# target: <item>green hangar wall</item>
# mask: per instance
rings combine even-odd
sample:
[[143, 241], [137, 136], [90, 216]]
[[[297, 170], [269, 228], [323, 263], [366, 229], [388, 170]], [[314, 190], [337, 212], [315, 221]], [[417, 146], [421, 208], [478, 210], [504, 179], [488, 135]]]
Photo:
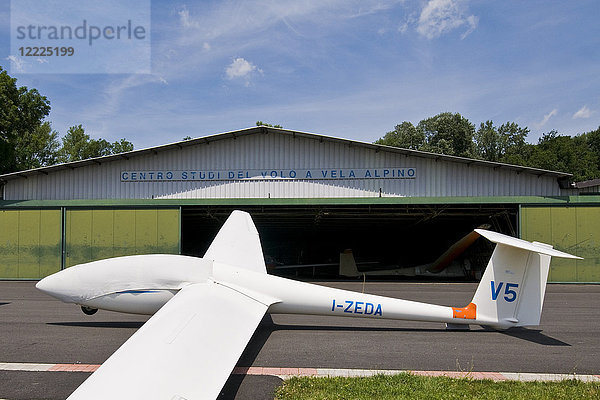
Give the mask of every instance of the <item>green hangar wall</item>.
[[522, 206], [520, 211], [521, 229], [521, 237], [526, 240], [553, 244], [556, 248], [584, 258], [583, 260], [572, 260], [553, 258], [548, 279], [553, 282], [600, 282], [600, 205], [539, 206]]
[[38, 209], [8, 210], [0, 209], [0, 255], [0, 279], [36, 279], [61, 270], [62, 245], [61, 222], [62, 214], [60, 209]]
[[155, 253], [178, 254], [180, 247], [180, 209], [145, 208], [135, 209], [111, 208], [70, 208], [48, 209], [0, 209], [0, 279], [39, 279], [67, 267], [86, 262], [118, 256]]
[[[304, 201], [279, 199], [212, 201], [153, 200], [105, 202], [99, 201], [86, 201], [0, 202], [0, 279], [39, 279], [62, 269], [81, 263], [117, 256], [155, 253], [182, 254], [182, 220], [193, 208], [202, 215], [209, 209], [229, 209], [255, 207], [267, 210], [276, 206], [288, 206], [289, 222], [297, 225], [302, 202], [306, 206], [322, 207], [334, 213], [351, 203], [357, 218], [372, 218], [373, 207], [384, 204], [398, 211], [428, 202], [431, 210], [448, 212], [451, 207], [465, 208], [469, 214], [487, 205], [489, 215], [498, 214], [498, 210], [513, 208], [517, 216], [518, 232], [513, 232], [524, 239], [552, 244], [555, 248], [580, 256], [583, 260], [552, 259], [549, 282], [600, 282], [600, 196], [567, 196], [559, 198], [523, 197], [486, 199], [478, 198], [401, 199], [397, 198], [325, 200]], [[196, 230], [201, 228], [188, 220], [187, 227]], [[463, 217], [456, 215], [454, 221], [461, 222]], [[354, 224], [351, 217], [347, 224]]]
[[158, 253], [179, 254], [179, 209], [67, 209], [65, 217], [65, 267], [95, 260], [126, 255]]

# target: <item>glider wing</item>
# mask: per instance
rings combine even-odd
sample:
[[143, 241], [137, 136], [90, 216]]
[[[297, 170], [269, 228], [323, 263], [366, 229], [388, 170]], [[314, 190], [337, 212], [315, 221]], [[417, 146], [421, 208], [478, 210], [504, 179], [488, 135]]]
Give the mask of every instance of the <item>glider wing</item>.
[[70, 396], [67, 400], [124, 399], [169, 399], [188, 400], [217, 398], [224, 384], [264, 315], [268, 306], [240, 292], [212, 282], [187, 285], [151, 318]]

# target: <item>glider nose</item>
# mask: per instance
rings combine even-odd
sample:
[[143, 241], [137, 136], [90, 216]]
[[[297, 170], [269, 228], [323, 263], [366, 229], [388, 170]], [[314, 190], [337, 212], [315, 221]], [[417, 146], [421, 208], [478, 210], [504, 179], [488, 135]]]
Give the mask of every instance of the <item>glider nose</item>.
[[64, 302], [73, 302], [71, 294], [72, 290], [72, 286], [69, 282], [61, 273], [61, 272], [53, 274], [42, 279], [36, 284], [36, 288], [41, 291]]

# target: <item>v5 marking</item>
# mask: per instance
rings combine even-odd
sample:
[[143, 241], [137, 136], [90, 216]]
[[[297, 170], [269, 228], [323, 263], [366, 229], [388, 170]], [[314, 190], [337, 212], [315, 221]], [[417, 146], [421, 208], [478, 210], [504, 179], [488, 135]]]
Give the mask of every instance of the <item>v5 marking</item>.
[[493, 301], [496, 301], [498, 297], [501, 292], [503, 285], [505, 285], [504, 300], [508, 302], [512, 302], [516, 300], [517, 296], [517, 292], [512, 288], [517, 289], [520, 284], [514, 283], [502, 282], [498, 282], [497, 286], [495, 286], [495, 281], [491, 280], [491, 297]]

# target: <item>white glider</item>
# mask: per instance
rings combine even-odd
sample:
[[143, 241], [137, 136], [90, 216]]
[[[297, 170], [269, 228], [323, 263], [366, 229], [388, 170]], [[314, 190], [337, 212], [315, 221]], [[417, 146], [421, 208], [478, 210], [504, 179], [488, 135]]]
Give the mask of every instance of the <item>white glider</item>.
[[77, 265], [42, 279], [36, 286], [40, 290], [65, 302], [77, 304], [89, 312], [98, 308], [121, 312], [154, 315], [67, 399], [151, 399], [184, 400], [216, 398], [265, 313], [286, 313], [441, 322], [451, 326], [477, 324], [501, 329], [539, 324], [551, 256], [570, 258], [580, 258], [553, 249], [547, 244], [533, 243], [485, 230], [476, 231], [497, 244], [472, 302], [464, 308], [448, 307], [335, 289], [267, 275], [258, 233], [249, 214], [235, 210], [222, 227], [203, 258], [174, 255], [147, 255], [120, 257]]

